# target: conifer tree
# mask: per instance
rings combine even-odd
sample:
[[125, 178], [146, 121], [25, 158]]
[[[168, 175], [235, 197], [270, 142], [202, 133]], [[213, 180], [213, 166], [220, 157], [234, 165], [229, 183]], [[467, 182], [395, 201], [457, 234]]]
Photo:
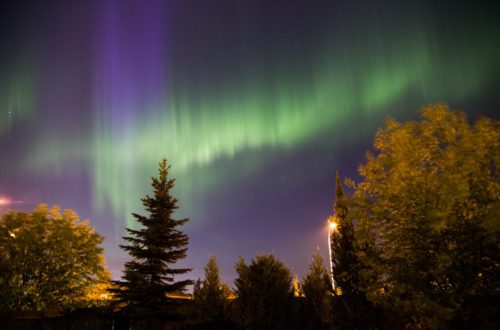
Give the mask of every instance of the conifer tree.
[[204, 322], [209, 322], [222, 321], [225, 317], [226, 310], [228, 299], [230, 292], [229, 287], [220, 281], [219, 270], [216, 257], [212, 255], [204, 269], [205, 273], [205, 277], [204, 280], [198, 280], [195, 285], [193, 295], [197, 306], [198, 318]]
[[142, 227], [138, 230], [127, 228], [128, 236], [122, 238], [130, 244], [119, 246], [133, 258], [125, 264], [124, 274], [121, 281], [114, 282], [117, 288], [113, 290], [119, 302], [126, 303], [126, 309], [131, 315], [155, 316], [173, 313], [171, 301], [167, 297], [168, 293], [183, 291], [187, 285], [193, 284], [191, 280], [176, 281], [174, 276], [187, 273], [191, 269], [174, 267], [176, 262], [186, 257], [188, 241], [188, 236], [177, 228], [186, 223], [188, 219], [174, 219], [174, 213], [178, 207], [176, 198], [171, 195], [171, 191], [174, 186], [174, 179], [168, 179], [168, 172], [171, 167], [167, 165], [167, 161], [164, 157], [159, 164], [159, 177], [152, 179], [153, 196], [148, 195], [141, 200], [147, 215], [132, 214]]
[[363, 290], [361, 276], [362, 264], [357, 254], [355, 241], [353, 221], [349, 216], [348, 199], [344, 193], [339, 175], [337, 170], [336, 177], [336, 198], [334, 206], [335, 219], [337, 226], [331, 233], [331, 246], [332, 272], [335, 283], [335, 296], [333, 300], [334, 322], [338, 328], [346, 329], [377, 328], [382, 320], [382, 313], [374, 308]]
[[340, 292], [345, 296], [355, 295], [358, 291], [359, 287], [359, 270], [360, 264], [354, 248], [354, 233], [352, 221], [348, 216], [348, 211], [347, 202], [339, 175], [337, 170], [336, 177], [336, 200], [334, 204], [334, 210], [336, 225], [336, 229], [331, 231], [331, 242], [332, 272], [338, 293]]
[[309, 321], [305, 328], [309, 329], [326, 329], [330, 323], [331, 310], [331, 306], [329, 298], [332, 288], [328, 272], [323, 263], [323, 259], [318, 249], [313, 255], [312, 261], [309, 266], [309, 271], [303, 279], [302, 285], [302, 289], [305, 297], [304, 302], [305, 312], [308, 316]]
[[278, 260], [271, 254], [259, 255], [252, 261], [250, 265], [246, 265], [243, 258], [240, 258], [235, 267], [239, 277], [235, 281], [237, 299], [236, 302], [236, 316], [241, 326], [246, 329], [290, 329], [291, 318], [290, 318], [293, 296], [292, 276], [289, 270], [284, 263]]

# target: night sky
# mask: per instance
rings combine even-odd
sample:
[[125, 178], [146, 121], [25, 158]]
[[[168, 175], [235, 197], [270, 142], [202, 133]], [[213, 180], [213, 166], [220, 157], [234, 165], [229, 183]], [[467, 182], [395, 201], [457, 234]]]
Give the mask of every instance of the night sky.
[[376, 132], [388, 115], [404, 120], [417, 117], [418, 108], [441, 100], [467, 113], [471, 120], [483, 114], [498, 119], [500, 104], [500, 6], [494, 2], [468, 1], [466, 5], [455, 1], [273, 1], [259, 1], [63, 0], [59, 1], [14, 1], [0, 5], [0, 213], [10, 209], [30, 210], [41, 202], [73, 209], [107, 238], [104, 244], [107, 265], [117, 279], [127, 256], [118, 247], [127, 226], [135, 226], [130, 212], [143, 212], [139, 199], [150, 192], [150, 177], [157, 174], [157, 165], [162, 155], [168, 158], [176, 185], [174, 192], [179, 201], [178, 217], [188, 216], [191, 220], [183, 229], [190, 237], [188, 256], [181, 264], [193, 268], [189, 278], [200, 278], [210, 253], [218, 257], [223, 279], [231, 284], [235, 276], [234, 265], [240, 255], [248, 260], [257, 254], [274, 251], [299, 277], [305, 275], [311, 255], [318, 245], [324, 257], [328, 257], [326, 219], [333, 209], [335, 172], [358, 179], [356, 171]]

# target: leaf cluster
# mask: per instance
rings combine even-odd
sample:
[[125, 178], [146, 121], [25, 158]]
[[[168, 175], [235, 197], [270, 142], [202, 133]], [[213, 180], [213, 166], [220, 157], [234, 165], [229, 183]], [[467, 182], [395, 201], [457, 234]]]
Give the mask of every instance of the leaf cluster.
[[422, 120], [400, 123], [392, 119], [387, 120], [385, 127], [377, 132], [374, 143], [375, 152], [367, 154], [367, 162], [359, 167], [359, 172], [363, 179], [355, 188], [354, 194], [349, 203], [350, 216], [357, 221], [356, 234], [358, 241], [358, 254], [367, 268], [363, 270], [365, 289], [371, 300], [408, 319], [410, 323], [428, 325], [460, 318], [467, 318], [470, 300], [486, 304], [494, 299], [493, 295], [498, 295], [499, 280], [498, 273], [500, 266], [498, 254], [491, 252], [498, 248], [500, 185], [497, 167], [500, 155], [500, 132], [498, 122], [485, 118], [479, 119], [473, 126], [469, 125], [463, 113], [451, 111], [446, 104], [438, 104], [422, 109]]
[[105, 293], [98, 289], [109, 280], [109, 274], [104, 267], [103, 250], [100, 246], [104, 238], [98, 234], [89, 226], [87, 221], [80, 221], [76, 213], [69, 209], [61, 213], [57, 205], [50, 209], [42, 203], [33, 212], [9, 212], [0, 219], [0, 281], [0, 309], [16, 311], [46, 311], [90, 305], [103, 299]]

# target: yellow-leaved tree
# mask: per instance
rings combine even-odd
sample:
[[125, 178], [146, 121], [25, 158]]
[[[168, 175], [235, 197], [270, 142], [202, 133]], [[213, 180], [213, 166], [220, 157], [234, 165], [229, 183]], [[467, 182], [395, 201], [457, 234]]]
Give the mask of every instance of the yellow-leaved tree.
[[56, 311], [68, 308], [84, 307], [101, 304], [105, 300], [110, 279], [109, 273], [104, 266], [103, 250], [100, 246], [104, 238], [93, 230], [86, 221], [81, 221], [74, 211], [66, 210], [61, 213], [57, 205], [51, 208], [41, 203], [36, 209], [30, 212], [9, 211], [0, 218], [0, 297], [0, 311]]
[[372, 301], [410, 323], [431, 327], [454, 326], [461, 327], [468, 322], [488, 322], [496, 317], [500, 292], [499, 216], [500, 212], [500, 188], [498, 167], [500, 155], [500, 133], [498, 121], [480, 117], [472, 127], [467, 121], [464, 113], [452, 111], [443, 103], [424, 108], [421, 112], [421, 120], [401, 123], [391, 118], [376, 134], [373, 153], [368, 153], [366, 162], [359, 169], [362, 180], [358, 185], [352, 183], [354, 193], [349, 202], [350, 218], [357, 223], [356, 234], [358, 253], [364, 265], [363, 273], [366, 293]]

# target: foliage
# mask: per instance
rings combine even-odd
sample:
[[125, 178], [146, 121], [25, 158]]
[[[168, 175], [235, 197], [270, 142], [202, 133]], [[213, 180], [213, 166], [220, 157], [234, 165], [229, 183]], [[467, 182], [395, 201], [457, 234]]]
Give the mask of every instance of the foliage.
[[101, 288], [107, 285], [109, 274], [104, 267], [103, 250], [100, 246], [104, 238], [98, 234], [89, 226], [87, 221], [81, 221], [73, 210], [65, 210], [62, 214], [56, 205], [50, 210], [47, 205], [41, 204], [31, 212], [8, 212], [0, 219], [0, 297], [0, 309], [14, 311], [56, 311], [61, 309], [88, 306], [102, 303], [104, 298]]
[[230, 290], [225, 284], [220, 281], [219, 270], [216, 257], [215, 256], [211, 256], [204, 270], [205, 272], [205, 279], [196, 281], [193, 293], [199, 320], [203, 322], [217, 322], [226, 319], [228, 305], [228, 301], [230, 294]]
[[318, 249], [313, 255], [312, 260], [309, 266], [309, 273], [303, 278], [302, 287], [304, 295], [304, 312], [308, 317], [309, 321], [305, 328], [310, 329], [326, 329], [331, 323], [331, 315], [332, 313], [330, 301], [330, 296], [332, 293], [332, 289], [331, 280], [327, 270], [324, 265], [322, 257]]
[[336, 197], [333, 209], [334, 215], [330, 221], [335, 221], [336, 227], [332, 230], [330, 239], [331, 247], [332, 269], [335, 285], [335, 296], [332, 300], [333, 309], [335, 310], [333, 317], [333, 322], [337, 328], [346, 329], [354, 329], [376, 327], [379, 322], [381, 313], [375, 310], [374, 306], [368, 301], [365, 294], [362, 289], [363, 283], [360, 273], [364, 267], [358, 257], [354, 232], [353, 220], [349, 215], [348, 197], [345, 195], [339, 175], [337, 170], [336, 177]]
[[291, 303], [293, 298], [292, 277], [291, 273], [283, 263], [278, 260], [271, 254], [257, 256], [250, 265], [246, 265], [242, 258], [236, 263], [236, 270], [239, 276], [235, 281], [237, 298], [236, 303], [236, 311], [238, 320], [245, 328], [256, 329], [289, 329], [289, 316], [291, 309]]
[[159, 164], [159, 178], [152, 177], [153, 197], [147, 196], [141, 200], [148, 215], [144, 216], [137, 214], [132, 214], [142, 227], [138, 230], [127, 228], [128, 236], [123, 238], [130, 244], [121, 246], [122, 249], [128, 252], [132, 259], [125, 264], [124, 274], [121, 281], [116, 281], [115, 285], [119, 288], [112, 289], [119, 301], [126, 304], [126, 310], [130, 315], [153, 316], [172, 312], [172, 304], [166, 295], [184, 290], [186, 286], [192, 284], [191, 280], [175, 281], [175, 276], [189, 272], [191, 269], [172, 267], [179, 260], [185, 258], [187, 250], [188, 236], [176, 228], [186, 223], [188, 219], [174, 219], [173, 215], [177, 208], [177, 199], [171, 196], [171, 191], [174, 186], [174, 180], [168, 178], [168, 169], [167, 162], [164, 158]]
[[[359, 222], [356, 232], [360, 249], [358, 253], [366, 267], [363, 271], [366, 281], [366, 292], [371, 300], [405, 318], [411, 323], [434, 327], [439, 327], [451, 320], [473, 320], [482, 309], [492, 308], [493, 301], [498, 301], [500, 284], [499, 225], [498, 221], [500, 192], [497, 169], [500, 153], [500, 132], [498, 122], [485, 118], [479, 119], [472, 128], [467, 122], [464, 113], [450, 111], [446, 105], [440, 104], [422, 109], [422, 121], [401, 123], [389, 118], [385, 127], [377, 132], [374, 143], [375, 153], [368, 153], [366, 163], [359, 168], [363, 181], [357, 185], [349, 208], [353, 218]], [[472, 302], [479, 307], [474, 308]]]
[[352, 219], [348, 217], [348, 208], [346, 198], [338, 172], [336, 174], [336, 200], [334, 206], [334, 210], [335, 216], [332, 218], [336, 225], [335, 229], [331, 231], [331, 247], [332, 271], [337, 291], [342, 293], [344, 297], [352, 298], [359, 294], [360, 282], [359, 274], [361, 266], [356, 253], [354, 245], [354, 229]]

